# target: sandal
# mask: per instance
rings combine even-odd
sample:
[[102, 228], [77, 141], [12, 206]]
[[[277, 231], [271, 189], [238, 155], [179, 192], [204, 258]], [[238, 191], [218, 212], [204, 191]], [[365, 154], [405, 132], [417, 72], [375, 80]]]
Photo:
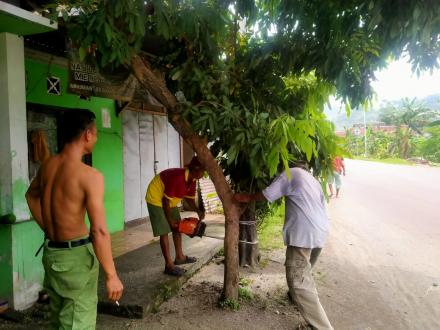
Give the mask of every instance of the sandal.
[[180, 265], [194, 263], [197, 261], [197, 258], [188, 256], [186, 256], [185, 259], [181, 260], [175, 260], [174, 263], [176, 265]]
[[175, 266], [172, 268], [168, 268], [166, 267], [164, 271], [164, 274], [172, 276], [181, 277], [186, 271], [185, 269]]

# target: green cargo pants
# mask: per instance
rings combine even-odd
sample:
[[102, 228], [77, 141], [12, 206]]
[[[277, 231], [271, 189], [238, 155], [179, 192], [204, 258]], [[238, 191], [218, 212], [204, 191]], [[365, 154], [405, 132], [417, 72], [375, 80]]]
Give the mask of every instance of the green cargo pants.
[[95, 329], [96, 324], [97, 304], [97, 285], [99, 269], [99, 264], [96, 257], [91, 243], [82, 246], [64, 249], [54, 248], [49, 248], [46, 241], [43, 254], [43, 264], [45, 272], [44, 286], [48, 293], [50, 298], [51, 322], [51, 329]]

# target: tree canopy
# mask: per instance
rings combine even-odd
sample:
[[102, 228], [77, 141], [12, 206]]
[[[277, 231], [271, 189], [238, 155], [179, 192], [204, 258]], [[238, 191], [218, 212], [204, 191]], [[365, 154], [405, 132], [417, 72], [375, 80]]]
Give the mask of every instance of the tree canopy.
[[[225, 249], [227, 263], [236, 248], [236, 218], [239, 207], [233, 203], [231, 190], [226, 184], [224, 174], [230, 174], [235, 189], [260, 188], [281, 166], [288, 167], [291, 159], [305, 158], [320, 172], [330, 165], [330, 158], [340, 152], [331, 124], [323, 116], [323, 106], [331, 94], [335, 94], [346, 103], [346, 109], [365, 103], [372, 95], [371, 85], [375, 70], [384, 67], [389, 59], [408, 54], [415, 71], [438, 66], [440, 23], [440, 3], [434, 0], [417, 1], [409, 0], [331, 0], [327, 1], [293, 0], [168, 0], [164, 1], [116, 0], [78, 0], [74, 1], [57, 1], [53, 6], [66, 23], [71, 37], [80, 47], [80, 57], [93, 56], [100, 67], [107, 70], [124, 68], [135, 71], [143, 86], [168, 108], [170, 121], [180, 134], [191, 143], [207, 166], [225, 208], [227, 237], [234, 237]], [[224, 170], [220, 170], [202, 140], [211, 143], [212, 154], [219, 159]], [[155, 78], [150, 72], [161, 71], [160, 78]], [[235, 273], [233, 283], [239, 283]]]
[[[370, 83], [374, 77], [374, 71], [385, 66], [388, 59], [408, 54], [414, 69], [421, 70], [438, 66], [440, 23], [440, 6], [433, 1], [303, 1], [297, 0], [225, 1], [98, 1], [83, 0], [65, 3], [57, 8], [68, 22], [72, 8], [76, 8], [75, 20], [70, 20], [70, 35], [81, 44], [80, 52], [85, 56], [88, 50], [93, 49], [100, 66], [129, 66], [132, 53], [145, 52], [151, 64], [165, 74], [167, 85], [172, 92], [182, 92], [185, 116], [196, 131], [213, 143], [214, 154], [223, 156], [223, 165], [237, 182], [253, 180], [275, 174], [280, 162], [286, 166], [289, 159], [304, 155], [317, 168], [326, 167], [325, 158], [339, 152], [331, 134], [331, 128], [321, 115], [323, 106], [329, 95], [335, 93], [346, 102], [347, 110], [368, 100], [372, 94]], [[252, 179], [243, 177], [243, 173], [251, 173]]]

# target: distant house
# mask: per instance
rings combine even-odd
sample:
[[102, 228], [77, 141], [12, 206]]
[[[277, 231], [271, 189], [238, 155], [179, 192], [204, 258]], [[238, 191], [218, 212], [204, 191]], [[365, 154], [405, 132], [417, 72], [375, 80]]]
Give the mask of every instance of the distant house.
[[[367, 124], [367, 128], [372, 129], [373, 132], [381, 132], [389, 134], [395, 133], [398, 127], [395, 125], [386, 125], [385, 123], [381, 122], [372, 122], [374, 123], [369, 123]], [[353, 126], [345, 130], [340, 130], [335, 132], [337, 136], [344, 137], [347, 135], [347, 132], [355, 136], [364, 136], [365, 134], [365, 127], [363, 123], [359, 123], [357, 124], [353, 124]], [[408, 126], [406, 125], [401, 125], [400, 128], [405, 128]]]

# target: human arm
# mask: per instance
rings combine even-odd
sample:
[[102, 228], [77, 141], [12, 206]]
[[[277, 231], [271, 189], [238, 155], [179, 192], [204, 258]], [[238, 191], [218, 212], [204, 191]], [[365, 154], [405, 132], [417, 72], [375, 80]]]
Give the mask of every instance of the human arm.
[[289, 180], [285, 172], [284, 172], [277, 176], [271, 184], [262, 191], [253, 194], [243, 193], [239, 193], [234, 195], [235, 201], [242, 203], [248, 203], [251, 201], [267, 201], [272, 202], [280, 198], [286, 194], [286, 190], [289, 184]]
[[113, 301], [119, 300], [121, 298], [123, 290], [123, 286], [117, 274], [112, 256], [110, 235], [107, 229], [105, 218], [104, 199], [104, 177], [98, 172], [94, 172], [87, 181], [86, 192], [86, 207], [90, 221], [90, 230], [95, 253], [104, 271], [106, 280], [106, 287], [109, 299]]
[[343, 173], [344, 177], [346, 172], [345, 170], [345, 167], [344, 160], [341, 159], [341, 165]]
[[33, 217], [41, 229], [45, 232], [44, 221], [43, 223], [41, 204], [41, 195], [42, 193], [41, 188], [40, 171], [38, 171], [37, 175], [32, 181], [25, 195], [26, 200], [30, 211]]
[[201, 209], [198, 208], [195, 202], [195, 199], [193, 198], [185, 197], [185, 201], [186, 201], [189, 207], [192, 211], [197, 212], [199, 219], [202, 220], [205, 218], [205, 211]]
[[174, 232], [174, 230], [170, 205], [170, 201], [165, 195], [162, 199], [162, 206], [165, 216], [170, 227]]
[[240, 203], [248, 203], [252, 201], [263, 201], [267, 200], [265, 196], [264, 196], [262, 192], [258, 192], [253, 194], [243, 193], [238, 193], [234, 195], [234, 200]]

